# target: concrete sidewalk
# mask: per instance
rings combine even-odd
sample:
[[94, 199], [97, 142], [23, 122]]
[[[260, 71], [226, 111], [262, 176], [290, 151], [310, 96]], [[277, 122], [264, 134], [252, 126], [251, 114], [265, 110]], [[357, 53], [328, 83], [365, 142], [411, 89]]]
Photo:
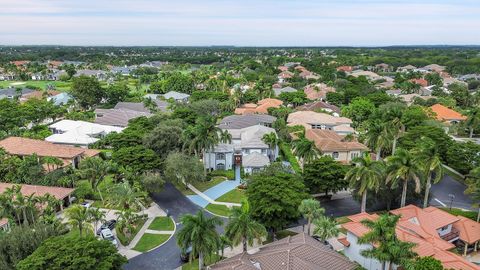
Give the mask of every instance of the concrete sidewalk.
[[[213, 200], [227, 193], [235, 188], [240, 184], [232, 180], [228, 185], [223, 185], [222, 186], [223, 182], [209, 189], [204, 193], [200, 191], [192, 185], [188, 183], [188, 187], [194, 192], [198, 195], [187, 196], [191, 201], [200, 206], [204, 208], [209, 204], [225, 205], [230, 208], [234, 206], [241, 206], [240, 204], [236, 203], [218, 202]], [[209, 194], [213, 194], [216, 198], [212, 198], [206, 195], [207, 191]], [[215, 189], [218, 185], [222, 185], [220, 189]], [[201, 197], [200, 199], [196, 197], [195, 196]], [[213, 189], [213, 191], [211, 192], [209, 191]], [[226, 182], [230, 180], [226, 180]]]

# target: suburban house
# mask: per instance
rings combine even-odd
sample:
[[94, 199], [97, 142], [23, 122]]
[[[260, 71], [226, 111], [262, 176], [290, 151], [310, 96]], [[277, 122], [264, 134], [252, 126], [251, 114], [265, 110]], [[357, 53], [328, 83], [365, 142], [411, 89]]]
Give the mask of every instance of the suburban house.
[[273, 133], [277, 134], [273, 128], [260, 125], [254, 125], [249, 127], [237, 129], [225, 129], [232, 135], [232, 142], [227, 144], [223, 143], [214, 147], [213, 150], [206, 153], [204, 159], [204, 164], [208, 170], [228, 170], [233, 169], [234, 162], [233, 158], [235, 153], [242, 155], [242, 166], [245, 173], [251, 173], [259, 170], [268, 165], [278, 157], [278, 147], [271, 149], [262, 139], [265, 134]]
[[267, 114], [268, 112], [268, 108], [279, 108], [283, 103], [283, 101], [276, 99], [271, 98], [267, 98], [259, 101], [255, 104], [250, 103], [244, 104], [239, 107], [235, 109], [235, 114]]
[[285, 87], [281, 88], [282, 87], [277, 88], [273, 88], [274, 94], [275, 96], [279, 96], [282, 93], [288, 93], [297, 92], [297, 89], [293, 88], [289, 86]]
[[374, 68], [377, 72], [390, 72], [391, 70], [391, 68], [388, 64], [384, 63], [379, 63], [381, 64], [376, 64]]
[[285, 66], [279, 66], [278, 69], [283, 72], [286, 71], [288, 71], [289, 68]]
[[383, 77], [374, 72], [370, 71], [358, 70], [356, 70], [348, 74], [349, 75], [357, 78], [363, 76], [367, 78], [368, 80], [373, 81], [379, 80], [383, 78]]
[[[20, 184], [4, 183], [0, 182], [0, 194], [4, 193], [8, 189], [14, 186], [19, 186], [21, 187], [20, 191], [23, 196], [30, 196], [32, 195], [40, 197], [49, 194], [58, 200], [63, 202], [59, 206], [59, 210], [63, 210], [63, 208], [71, 203], [71, 194], [76, 190], [72, 188], [55, 187], [49, 186], [32, 185]], [[0, 218], [0, 230], [2, 226], [2, 221]]]
[[465, 120], [467, 119], [467, 117], [455, 111], [440, 104], [436, 104], [430, 107], [431, 111], [435, 114], [435, 118], [439, 121], [451, 124], [455, 124]]
[[335, 69], [338, 71], [349, 72], [353, 71], [353, 67], [351, 66], [340, 66]]
[[245, 128], [256, 125], [260, 125], [268, 127], [272, 127], [273, 122], [276, 121], [276, 117], [264, 114], [248, 114], [244, 115], [233, 115], [227, 116], [220, 121], [219, 128], [224, 129], [240, 129]]
[[[127, 127], [129, 120], [144, 116], [148, 117], [152, 115], [150, 108], [147, 108], [144, 103], [140, 102], [136, 103], [132, 102], [120, 102], [112, 109], [96, 109], [95, 112], [96, 116], [95, 123], [105, 125], [120, 127]], [[164, 112], [168, 111], [169, 103], [165, 101], [154, 99], [156, 100], [152, 100], [157, 109], [158, 110]]]
[[55, 157], [61, 160], [64, 164], [60, 167], [71, 165], [75, 168], [78, 168], [78, 164], [83, 158], [97, 156], [100, 152], [97, 150], [81, 148], [63, 145], [54, 144], [50, 142], [18, 137], [8, 137], [0, 141], [0, 148], [3, 148], [9, 155], [13, 155], [21, 157], [35, 154], [40, 157]]
[[[440, 261], [445, 269], [466, 270], [480, 270], [480, 266], [474, 264], [468, 261], [463, 257], [451, 251], [458, 246], [463, 250], [464, 257], [471, 248], [476, 249], [480, 240], [480, 224], [472, 220], [457, 216], [452, 215], [444, 211], [434, 207], [430, 207], [423, 209], [413, 205], [409, 205], [389, 212], [392, 214], [401, 216], [397, 224], [396, 229], [396, 234], [399, 240], [414, 243], [413, 251], [422, 257], [430, 256]], [[375, 259], [363, 257], [361, 251], [367, 249], [372, 248], [372, 244], [359, 244], [357, 239], [369, 231], [361, 222], [363, 220], [377, 220], [378, 214], [359, 213], [348, 217], [351, 221], [341, 225], [347, 232], [347, 236], [338, 240], [345, 246], [344, 251], [345, 256], [358, 263], [365, 268], [369, 270], [381, 270], [381, 263]]]
[[123, 129], [122, 127], [111, 126], [88, 122], [83, 121], [65, 120], [60, 121], [50, 125], [49, 128], [54, 134], [44, 139], [55, 144], [60, 144], [76, 146], [87, 148], [87, 146], [96, 142], [105, 136], [113, 132], [121, 133]]
[[322, 100], [326, 99], [326, 97], [327, 93], [336, 91], [334, 87], [331, 87], [323, 83], [319, 83], [317, 84], [311, 84], [304, 87], [304, 94], [305, 92], [307, 98], [311, 100], [315, 100], [322, 99]]
[[17, 90], [16, 88], [8, 88], [4, 89], [0, 89], [0, 99], [5, 99], [3, 98], [12, 99], [19, 97], [21, 97], [25, 95], [30, 93], [35, 92], [35, 90], [29, 89], [26, 88]]
[[118, 74], [124, 76], [129, 76], [132, 71], [135, 70], [135, 67], [121, 66], [115, 66], [111, 68], [111, 72], [114, 74]]
[[61, 105], [65, 105], [71, 100], [73, 100], [73, 97], [67, 93], [63, 92], [56, 95], [53, 95], [49, 97], [47, 97], [47, 101], [53, 101], [54, 105], [60, 106]]
[[361, 156], [363, 152], [367, 152], [369, 149], [364, 145], [356, 141], [348, 141], [344, 140], [344, 136], [339, 135], [335, 131], [331, 130], [314, 129], [310, 129], [305, 131], [305, 137], [310, 140], [314, 142], [315, 146], [320, 150], [322, 154], [330, 156], [337, 161], [344, 163], [349, 163], [355, 158]]
[[397, 70], [397, 72], [407, 73], [413, 71], [414, 71], [418, 68], [412, 65], [408, 65], [406, 66], [398, 67]]
[[278, 76], [277, 75], [278, 80], [280, 83], [284, 83], [287, 79], [293, 78], [294, 74], [292, 72], [286, 71], [281, 72]]
[[277, 270], [282, 269], [301, 270], [319, 270], [323, 269], [338, 270], [350, 270], [357, 269], [357, 265], [349, 260], [344, 256], [331, 249], [326, 245], [318, 241], [304, 233], [301, 233], [294, 236], [290, 236], [265, 245], [257, 249], [242, 253], [226, 259], [208, 267], [208, 269], [215, 270]]
[[424, 67], [418, 69], [418, 71], [423, 72], [434, 72], [439, 73], [444, 72], [446, 68], [445, 66], [441, 66], [437, 64], [431, 64]]
[[163, 96], [165, 100], [173, 99], [176, 103], [177, 102], [187, 103], [190, 97], [191, 96], [187, 94], [174, 91], [170, 91], [166, 93]]
[[86, 69], [82, 70], [77, 70], [74, 76], [75, 77], [83, 76], [94, 77], [98, 79], [99, 80], [106, 80], [107, 78], [107, 74], [105, 71], [101, 70], [93, 70]]
[[296, 108], [297, 111], [316, 111], [314, 112], [324, 111], [329, 113], [336, 117], [340, 117], [340, 108], [332, 104], [322, 101], [313, 101], [315, 102], [307, 103], [305, 104]]
[[333, 130], [340, 135], [346, 135], [354, 133], [355, 131], [351, 126], [352, 122], [349, 118], [341, 117], [337, 117], [324, 113], [319, 113], [311, 111], [298, 111], [293, 113], [289, 114], [287, 121], [288, 126], [300, 125], [304, 126], [306, 130], [311, 129]]
[[22, 95], [19, 99], [20, 102], [24, 102], [31, 99], [41, 99], [46, 98], [60, 94], [61, 92], [54, 90], [48, 90], [44, 91], [35, 91]]
[[417, 84], [423, 87], [427, 87], [429, 85], [427, 80], [423, 79], [424, 78], [421, 78], [417, 79], [412, 79], [409, 81], [415, 84]]
[[9, 221], [7, 218], [0, 218], [0, 230], [7, 231], [9, 231], [10, 228]]

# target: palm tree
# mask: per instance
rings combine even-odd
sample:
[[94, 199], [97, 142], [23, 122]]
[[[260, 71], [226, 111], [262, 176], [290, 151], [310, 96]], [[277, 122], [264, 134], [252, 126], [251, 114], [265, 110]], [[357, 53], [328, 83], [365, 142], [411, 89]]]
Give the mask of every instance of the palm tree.
[[97, 226], [99, 222], [103, 222], [105, 219], [105, 213], [98, 208], [92, 208], [88, 211], [90, 212], [91, 221], [95, 222], [94, 223], [94, 230], [96, 233], [97, 229]]
[[330, 238], [335, 237], [337, 237], [340, 231], [338, 227], [337, 226], [337, 222], [333, 219], [329, 218], [325, 216], [321, 216], [313, 221], [315, 228], [313, 233], [321, 239], [321, 240], [325, 241]]
[[270, 161], [273, 161], [273, 156], [275, 155], [271, 152], [275, 151], [277, 145], [279, 141], [277, 135], [273, 132], [266, 134], [263, 135], [262, 140], [263, 142], [269, 146], [269, 154]]
[[219, 241], [219, 247], [221, 254], [221, 258], [225, 257], [224, 256], [224, 252], [225, 248], [229, 247], [232, 248], [232, 243], [230, 239], [225, 235], [221, 235]]
[[477, 222], [480, 222], [480, 167], [476, 167], [478, 168], [472, 170], [469, 174], [467, 180], [467, 188], [465, 191], [466, 194], [469, 194], [476, 203], [476, 205], [478, 208]]
[[127, 238], [130, 238], [135, 228], [134, 226], [137, 221], [139, 220], [140, 216], [135, 213], [130, 209], [124, 209], [126, 210], [120, 212], [118, 216], [118, 226], [123, 232]]
[[80, 162], [78, 173], [83, 179], [87, 179], [90, 182], [92, 189], [97, 190], [99, 193], [103, 203], [103, 197], [98, 187], [98, 186], [104, 179], [107, 176], [111, 169], [110, 164], [106, 161], [105, 161], [98, 157], [91, 157], [85, 159]]
[[50, 172], [58, 168], [63, 165], [63, 163], [59, 158], [53, 157], [43, 157], [42, 159], [43, 165], [44, 163], [47, 167], [47, 171]]
[[237, 245], [242, 243], [244, 252], [248, 251], [247, 250], [247, 244], [251, 246], [253, 244], [253, 240], [255, 239], [260, 242], [265, 235], [266, 237], [267, 233], [265, 227], [261, 224], [252, 218], [248, 201], [244, 200], [242, 203], [241, 207], [236, 207], [232, 208], [231, 213], [229, 217], [229, 222], [227, 226], [225, 231], [225, 235], [230, 239], [233, 245]]
[[413, 153], [418, 163], [423, 165], [424, 169], [426, 182], [424, 199], [423, 206], [425, 209], [428, 205], [430, 188], [431, 188], [431, 182], [437, 183], [443, 178], [444, 172], [442, 163], [438, 149], [434, 141], [426, 137], [422, 137], [417, 147], [412, 150], [412, 154]]
[[141, 209], [145, 208], [141, 202], [149, 195], [146, 192], [142, 191], [136, 186], [130, 185], [128, 181], [122, 181], [124, 182], [113, 185], [108, 191], [110, 191], [106, 200], [108, 206], [118, 207], [126, 209]]
[[306, 200], [302, 200], [301, 204], [299, 206], [299, 211], [303, 216], [303, 217], [307, 219], [307, 234], [310, 235], [311, 225], [312, 221], [320, 217], [324, 214], [325, 210], [323, 210], [325, 209], [320, 207], [320, 202], [314, 199], [304, 199]]
[[378, 162], [381, 158], [382, 151], [390, 145], [391, 141], [386, 125], [384, 125], [380, 123], [373, 123], [368, 130], [365, 135], [366, 137], [365, 142], [376, 154], [376, 159]]
[[362, 250], [361, 255], [370, 258], [374, 258], [381, 262], [382, 266], [381, 269], [392, 269], [392, 264], [396, 264], [399, 265], [417, 256], [417, 254], [411, 250], [415, 244], [412, 243], [399, 241], [396, 235], [395, 228], [400, 216], [384, 214], [374, 221], [366, 219], [362, 221], [362, 224], [370, 230], [357, 240], [359, 244], [371, 244], [376, 243], [376, 245], [369, 249]]
[[388, 172], [386, 181], [387, 183], [392, 182], [392, 186], [396, 186], [399, 181], [403, 181], [403, 187], [400, 207], [404, 207], [406, 202], [407, 188], [409, 182], [414, 180], [415, 186], [415, 192], [419, 193], [421, 189], [421, 183], [422, 171], [421, 164], [418, 163], [410, 152], [404, 149], [398, 149], [394, 155], [387, 158], [387, 170]]
[[468, 112], [467, 116], [466, 124], [469, 129], [469, 138], [472, 138], [473, 136], [474, 129], [480, 126], [480, 109], [479, 107], [475, 107]]
[[293, 151], [298, 158], [300, 159], [302, 167], [303, 169], [303, 165], [315, 159], [320, 155], [320, 151], [318, 150], [313, 142], [305, 138], [300, 138], [298, 139], [293, 141]]
[[364, 153], [362, 157], [355, 158], [352, 162], [356, 165], [350, 169], [345, 176], [345, 180], [349, 182], [351, 187], [357, 187], [359, 193], [362, 197], [361, 208], [361, 212], [366, 212], [367, 191], [372, 190], [378, 191], [382, 181], [383, 181], [384, 175], [383, 163], [380, 161], [373, 161], [368, 153]]
[[386, 125], [386, 129], [389, 133], [389, 137], [393, 138], [392, 147], [392, 154], [395, 153], [398, 140], [405, 132], [405, 126], [402, 119], [405, 107], [406, 106], [398, 103], [388, 103], [381, 106], [384, 110], [384, 117], [387, 121]]
[[68, 221], [73, 227], [78, 227], [79, 231], [80, 237], [82, 237], [83, 231], [84, 229], [88, 229], [91, 225], [89, 222], [91, 221], [91, 216], [89, 211], [88, 208], [80, 206], [81, 205], [75, 205], [65, 210], [65, 213], [66, 217], [70, 220]]
[[189, 260], [197, 256], [199, 257], [199, 268], [200, 270], [204, 268], [204, 257], [210, 255], [214, 252], [218, 251], [219, 235], [215, 229], [217, 225], [221, 225], [223, 223], [221, 219], [217, 217], [208, 218], [204, 214], [201, 210], [195, 215], [185, 214], [180, 219], [183, 226], [177, 234], [177, 245], [184, 251], [191, 247], [191, 251]]

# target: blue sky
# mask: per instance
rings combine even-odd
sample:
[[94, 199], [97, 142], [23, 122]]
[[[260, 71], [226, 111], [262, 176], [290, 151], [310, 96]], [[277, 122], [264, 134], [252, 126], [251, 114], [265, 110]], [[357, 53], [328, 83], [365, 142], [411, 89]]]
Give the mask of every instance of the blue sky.
[[333, 0], [329, 1], [317, 0], [168, 0], [0, 0], [0, 44], [8, 45], [29, 44], [92, 45], [180, 45], [184, 46], [207, 45], [270, 46], [381, 46], [385, 45], [480, 44], [480, 0]]

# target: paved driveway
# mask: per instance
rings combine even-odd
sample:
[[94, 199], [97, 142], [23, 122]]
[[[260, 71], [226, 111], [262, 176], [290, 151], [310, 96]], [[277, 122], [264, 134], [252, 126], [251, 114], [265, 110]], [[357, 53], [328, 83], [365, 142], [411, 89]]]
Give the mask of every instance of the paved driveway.
[[[176, 238], [174, 235], [170, 240], [160, 247], [149, 252], [142, 254], [131, 259], [128, 264], [124, 266], [124, 269], [129, 270], [170, 270], [175, 269], [183, 264], [180, 260], [180, 250], [176, 244]], [[177, 224], [177, 231], [181, 228], [181, 224], [178, 224], [180, 216], [184, 214], [194, 214], [202, 208], [195, 205], [170, 183], [167, 183], [164, 189], [161, 193], [155, 194], [151, 197], [162, 209], [169, 212]], [[223, 234], [223, 227], [220, 227], [216, 230]], [[204, 212], [209, 216], [212, 216], [208, 212]]]

